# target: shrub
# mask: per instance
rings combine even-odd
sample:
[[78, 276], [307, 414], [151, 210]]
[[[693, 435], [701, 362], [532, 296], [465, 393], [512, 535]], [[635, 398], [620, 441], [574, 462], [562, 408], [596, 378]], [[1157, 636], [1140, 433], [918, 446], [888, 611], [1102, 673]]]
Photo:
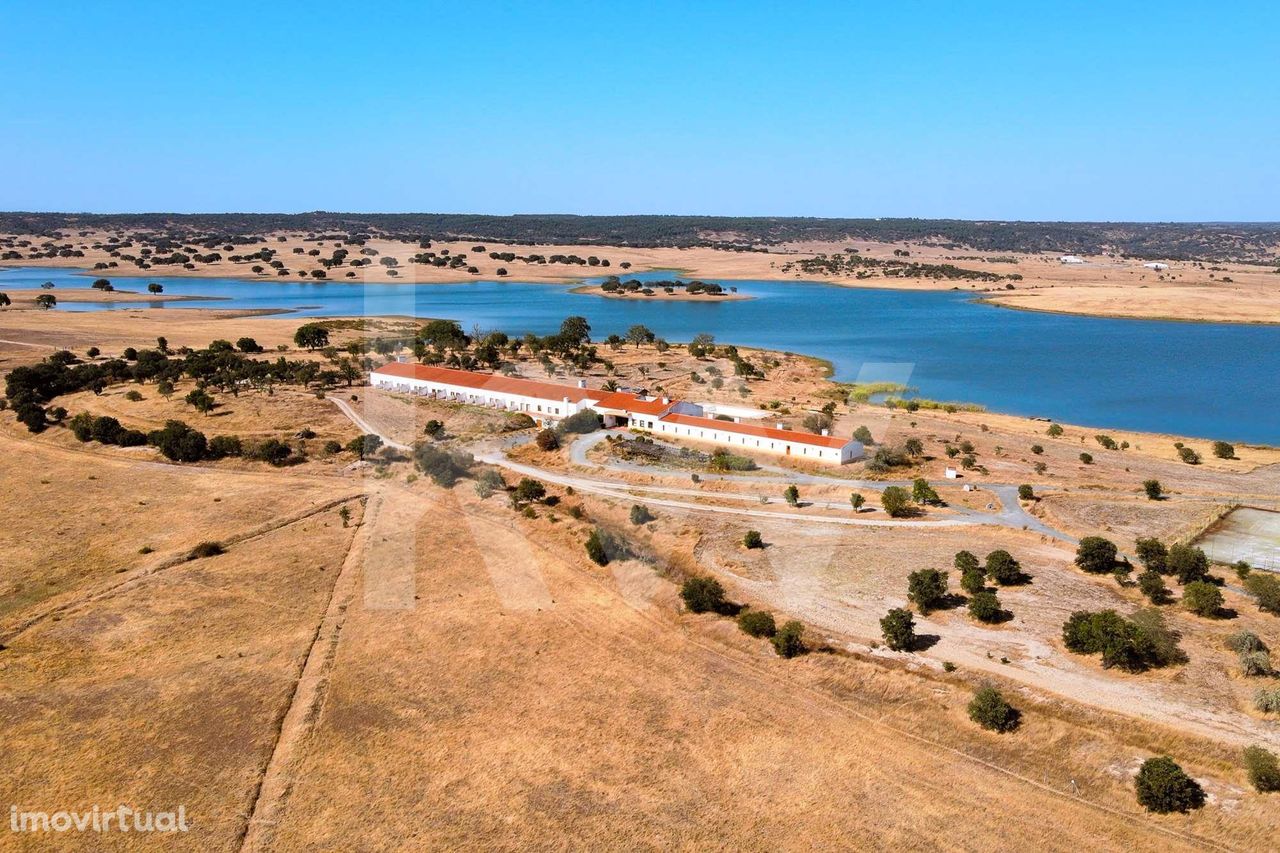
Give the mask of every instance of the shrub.
[[1200, 455], [1195, 451], [1189, 447], [1183, 446], [1178, 449], [1178, 454], [1182, 462], [1191, 465], [1198, 465], [1201, 461]]
[[859, 512], [865, 503], [865, 498], [861, 493], [853, 492], [850, 496], [850, 500], [851, 506], [855, 512]]
[[966, 568], [961, 576], [960, 585], [963, 590], [971, 595], [975, 595], [984, 591], [986, 582], [986, 571], [980, 566], [976, 565], [970, 568]]
[[1136, 541], [1136, 553], [1139, 559], [1148, 570], [1163, 574], [1169, 574], [1167, 562], [1168, 552], [1164, 545], [1156, 538], [1141, 538]]
[[1242, 674], [1246, 677], [1263, 677], [1268, 676], [1272, 673], [1269, 652], [1259, 650], [1239, 653], [1239, 660]]
[[381, 437], [375, 434], [366, 434], [350, 440], [345, 448], [363, 459], [374, 456], [383, 444]]
[[493, 468], [483, 468], [476, 479], [475, 486], [476, 494], [482, 499], [488, 498], [496, 491], [505, 491], [507, 485], [500, 472]]
[[1098, 612], [1077, 611], [1072, 614], [1063, 626], [1063, 641], [1068, 650], [1081, 654], [1101, 653], [1104, 668], [1117, 668], [1132, 672], [1142, 671], [1153, 666], [1171, 663], [1182, 657], [1176, 645], [1176, 636], [1166, 628], [1158, 611], [1146, 611], [1142, 623], [1126, 620], [1112, 609]]
[[1023, 577], [1019, 563], [1006, 551], [1001, 548], [988, 554], [986, 558], [985, 570], [988, 576], [995, 582], [1003, 586], [1017, 584], [1023, 581]]
[[189, 553], [187, 559], [192, 560], [216, 556], [225, 553], [225, 548], [221, 543], [214, 541], [205, 541], [196, 545]]
[[126, 429], [117, 436], [117, 444], [122, 447], [130, 447], [143, 446], [148, 443], [148, 435], [138, 430]]
[[1018, 496], [1020, 500], [1029, 501], [1035, 500], [1034, 490], [1032, 486], [1028, 484], [1023, 484], [1018, 486]]
[[890, 610], [880, 621], [883, 637], [886, 644], [891, 650], [900, 651], [908, 651], [916, 644], [916, 636], [914, 630], [914, 620], [910, 611], [903, 608], [896, 608]]
[[1051, 437], [1060, 437], [1064, 431], [1060, 425], [1053, 423], [1047, 428], [1046, 433]]
[[633, 525], [643, 525], [655, 519], [653, 515], [644, 505], [635, 504], [630, 511], [630, 520]]
[[1239, 653], [1268, 650], [1265, 644], [1255, 633], [1248, 631], [1240, 631], [1229, 636], [1224, 643], [1228, 648]]
[[1254, 697], [1254, 705], [1257, 710], [1264, 713], [1280, 713], [1280, 687], [1274, 687], [1272, 688], [1261, 688], [1256, 691]]
[[1244, 585], [1247, 591], [1256, 596], [1258, 605], [1261, 610], [1280, 616], [1280, 579], [1266, 573], [1256, 572], [1251, 574], [1244, 580]]
[[979, 567], [979, 562], [977, 556], [966, 550], [960, 550], [954, 557], [953, 564], [956, 569], [963, 573]]
[[274, 438], [269, 438], [252, 444], [244, 454], [246, 458], [257, 461], [262, 461], [277, 467], [286, 466], [293, 453], [292, 447], [287, 443]]
[[697, 576], [688, 579], [683, 583], [680, 594], [687, 608], [694, 613], [713, 612], [720, 612], [725, 609], [726, 603], [724, 590], [721, 584], [715, 578], [703, 576]]
[[560, 433], [588, 434], [601, 428], [602, 422], [600, 416], [592, 409], [588, 408], [567, 417], [559, 423], [559, 429]]
[[554, 451], [560, 447], [559, 437], [555, 431], [550, 429], [544, 429], [537, 434], [535, 441], [538, 448], [544, 451]]
[[882, 492], [881, 503], [888, 516], [897, 518], [910, 515], [912, 511], [910, 494], [903, 488], [896, 486], [889, 486]]
[[1169, 573], [1177, 576], [1178, 582], [1185, 585], [1197, 581], [1204, 580], [1208, 574], [1209, 564], [1206, 555], [1200, 548], [1182, 544], [1176, 544], [1170, 548], [1166, 562]]
[[1266, 793], [1280, 790], [1280, 765], [1275, 754], [1262, 747], [1250, 746], [1244, 750], [1244, 762], [1248, 777], [1250, 782], [1258, 792]]
[[1162, 486], [1158, 480], [1152, 479], [1148, 479], [1143, 482], [1143, 486], [1146, 496], [1151, 500], [1159, 500], [1163, 494]]
[[332, 439], [325, 442], [323, 446], [323, 449], [326, 454], [333, 455], [342, 452], [343, 448], [342, 443]]
[[503, 424], [503, 430], [509, 432], [518, 431], [534, 427], [536, 424], [532, 417], [523, 413], [512, 413], [507, 416]]
[[947, 595], [947, 579], [945, 574], [935, 569], [921, 569], [910, 574], [908, 580], [908, 599], [914, 603], [922, 614], [926, 614], [939, 607], [945, 602]]
[[1136, 783], [1137, 800], [1146, 810], [1157, 813], [1184, 812], [1203, 807], [1206, 795], [1200, 785], [1183, 771], [1181, 767], [1168, 756], [1161, 756], [1144, 761], [1137, 776]]
[[610, 559], [604, 544], [605, 537], [603, 537], [600, 530], [598, 529], [592, 531], [585, 544], [585, 548], [590, 559], [598, 565], [603, 566], [607, 565]]
[[124, 394], [125, 399], [131, 402], [137, 402], [142, 400], [143, 398], [142, 394], [136, 390], [131, 389]]
[[525, 477], [519, 481], [511, 494], [511, 502], [513, 507], [518, 507], [527, 504], [535, 503], [544, 500], [547, 494], [545, 485], [537, 480]]
[[435, 484], [447, 488], [452, 487], [469, 469], [475, 462], [470, 455], [463, 453], [451, 453], [433, 445], [422, 443], [415, 447], [413, 453], [414, 464], [417, 469], [430, 477]]
[[765, 547], [760, 532], [755, 530], [749, 530], [744, 534], [743, 541], [744, 548], [753, 549], [759, 549]]
[[1156, 571], [1148, 570], [1139, 575], [1138, 580], [1139, 588], [1143, 595], [1152, 603], [1158, 605], [1167, 603], [1170, 597], [1169, 591], [1165, 584], [1162, 576]]
[[969, 718], [983, 728], [1000, 733], [1011, 732], [1018, 727], [1020, 720], [1020, 713], [1010, 705], [994, 687], [986, 686], [977, 690], [968, 706]]
[[1186, 609], [1198, 615], [1206, 617], [1212, 617], [1218, 615], [1223, 603], [1223, 597], [1221, 592], [1214, 584], [1198, 580], [1188, 583], [1184, 589], [1182, 602]]
[[776, 652], [780, 656], [786, 658], [792, 658], [804, 653], [806, 649], [803, 639], [804, 628], [802, 624], [794, 619], [783, 624], [772, 637], [771, 641]]
[[424, 434], [429, 437], [435, 439], [439, 439], [445, 435], [445, 426], [443, 422], [437, 419], [429, 419], [424, 426]]
[[215, 436], [208, 444], [207, 452], [209, 458], [216, 459], [241, 456], [243, 451], [241, 439], [235, 435]]
[[1212, 446], [1212, 451], [1215, 457], [1223, 459], [1232, 459], [1235, 455], [1235, 449], [1233, 445], [1224, 441], [1215, 441]]
[[747, 610], [739, 615], [737, 623], [741, 630], [754, 637], [773, 637], [777, 631], [773, 615], [767, 611]]
[[1116, 545], [1103, 537], [1095, 536], [1084, 537], [1080, 542], [1075, 559], [1075, 563], [1078, 567], [1087, 572], [1097, 574], [1110, 573], [1115, 564], [1117, 552]]
[[993, 623], [998, 622], [1005, 616], [996, 592], [989, 591], [980, 591], [971, 596], [968, 606], [970, 614], [976, 619], [985, 623]]
[[799, 501], [799, 493], [797, 487], [793, 485], [789, 485], [784, 491], [784, 498], [789, 505], [794, 507], [798, 505]]
[[203, 434], [191, 428], [183, 422], [169, 419], [163, 429], [152, 433], [148, 437], [149, 443], [158, 448], [165, 457], [173, 461], [196, 462], [204, 458], [207, 450], [207, 440]]
[[1091, 454], [1087, 452], [1081, 452], [1079, 455], [1079, 459], [1081, 463], [1087, 465], [1092, 464], [1093, 458]]
[[123, 428], [116, 418], [108, 417], [98, 417], [93, 420], [92, 433], [93, 439], [104, 444], [116, 444]]

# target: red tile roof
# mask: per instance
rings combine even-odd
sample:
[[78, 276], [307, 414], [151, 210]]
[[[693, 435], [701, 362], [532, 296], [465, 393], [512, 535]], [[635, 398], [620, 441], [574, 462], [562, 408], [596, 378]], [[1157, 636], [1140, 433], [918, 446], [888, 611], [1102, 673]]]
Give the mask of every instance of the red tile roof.
[[470, 371], [411, 363], [392, 362], [376, 369], [372, 373], [396, 377], [413, 379], [495, 392], [519, 395], [548, 400], [559, 401], [566, 397], [573, 402], [598, 399], [601, 392], [587, 389], [495, 374], [474, 373]]
[[849, 443], [854, 439], [818, 435], [799, 431], [785, 430], [755, 425], [674, 413], [663, 417], [661, 421], [697, 428], [712, 429], [801, 444], [840, 449]]
[[602, 392], [603, 396], [596, 398], [599, 407], [650, 415], [659, 415], [668, 410], [674, 404], [669, 400], [665, 403], [660, 399], [646, 400], [634, 394], [618, 391], [613, 392]]

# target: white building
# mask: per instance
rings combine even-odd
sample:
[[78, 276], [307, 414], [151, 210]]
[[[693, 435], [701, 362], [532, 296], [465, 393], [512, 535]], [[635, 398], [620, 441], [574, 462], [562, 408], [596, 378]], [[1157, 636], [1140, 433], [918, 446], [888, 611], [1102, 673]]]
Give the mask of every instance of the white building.
[[1059, 258], [1060, 263], [1065, 264], [1082, 264], [1086, 263], [1085, 260], [1077, 256], [1071, 255], [1064, 255]]
[[590, 408], [603, 416], [606, 427], [628, 427], [674, 438], [724, 446], [740, 451], [790, 457], [830, 464], [842, 464], [863, 457], [862, 443], [853, 440], [809, 433], [705, 417], [699, 404], [665, 398], [649, 398], [626, 392], [587, 389], [581, 379], [576, 386], [417, 364], [394, 362], [371, 371], [370, 384], [375, 388], [524, 413], [543, 426], [555, 423], [572, 414]]
[[1169, 265], [1167, 264], [1156, 262], [1143, 263], [1143, 267], [1157, 271], [1163, 271], [1169, 269]]

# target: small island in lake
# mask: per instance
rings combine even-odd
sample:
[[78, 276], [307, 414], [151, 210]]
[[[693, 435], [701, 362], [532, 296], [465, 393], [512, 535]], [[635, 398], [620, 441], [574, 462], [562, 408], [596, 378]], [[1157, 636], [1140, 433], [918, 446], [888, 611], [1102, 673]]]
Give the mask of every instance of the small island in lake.
[[721, 301], [754, 299], [750, 295], [739, 294], [736, 286], [728, 286], [696, 280], [690, 281], [673, 280], [643, 281], [636, 279], [621, 280], [618, 276], [611, 276], [598, 285], [585, 285], [575, 288], [570, 292], [616, 298], [632, 298], [668, 301]]

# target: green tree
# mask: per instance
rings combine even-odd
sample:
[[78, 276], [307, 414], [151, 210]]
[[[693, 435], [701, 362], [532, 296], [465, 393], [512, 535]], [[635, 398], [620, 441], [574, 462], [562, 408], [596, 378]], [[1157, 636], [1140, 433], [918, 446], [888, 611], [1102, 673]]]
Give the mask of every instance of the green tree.
[[1196, 581], [1205, 579], [1208, 575], [1209, 563], [1206, 555], [1200, 548], [1193, 546], [1179, 543], [1172, 546], [1169, 551], [1166, 563], [1170, 573], [1176, 576], [1179, 582], [1185, 585]]
[[926, 479], [922, 478], [917, 478], [913, 481], [912, 498], [916, 503], [924, 505], [934, 505], [942, 503], [936, 491], [932, 488]]
[[754, 637], [771, 637], [775, 635], [777, 629], [773, 615], [767, 611], [751, 610], [746, 610], [738, 616], [737, 623], [741, 630]]
[[201, 388], [195, 388], [184, 397], [186, 403], [203, 414], [207, 415], [216, 406], [214, 398]]
[[865, 503], [865, 498], [861, 493], [853, 492], [850, 497], [850, 502], [852, 507], [855, 512], [859, 512]]
[[1182, 602], [1186, 609], [1198, 615], [1206, 617], [1213, 617], [1218, 615], [1222, 607], [1224, 599], [1222, 594], [1216, 585], [1202, 580], [1196, 580], [1189, 583], [1184, 587]]
[[987, 555], [985, 565], [986, 574], [996, 583], [1002, 586], [1020, 584], [1023, 580], [1020, 564], [1006, 551], [998, 548]]
[[1139, 589], [1148, 599], [1152, 604], [1161, 605], [1169, 601], [1170, 593], [1160, 573], [1149, 569], [1138, 576]]
[[784, 658], [792, 658], [804, 653], [806, 649], [803, 638], [804, 630], [803, 624], [795, 620], [789, 620], [782, 625], [773, 636], [771, 641], [777, 654]]
[[764, 543], [761, 536], [760, 532], [755, 530], [749, 530], [744, 534], [743, 541], [744, 548], [753, 549], [759, 549], [764, 547]]
[[908, 599], [915, 604], [922, 614], [927, 614], [931, 611], [940, 607], [945, 603], [947, 596], [947, 578], [946, 574], [935, 569], [921, 569], [910, 574], [908, 578]]
[[559, 335], [568, 342], [575, 347], [590, 341], [591, 328], [585, 317], [573, 315], [565, 318], [560, 327]]
[[1020, 713], [1010, 705], [994, 687], [984, 686], [975, 693], [967, 708], [970, 719], [985, 729], [1001, 733], [1011, 732], [1017, 728], [1020, 722]]
[[883, 637], [886, 644], [891, 650], [900, 651], [910, 651], [916, 643], [916, 636], [914, 630], [914, 618], [910, 611], [904, 608], [893, 608], [880, 621]]
[[797, 506], [799, 502], [799, 492], [795, 485], [789, 485], [784, 492], [784, 498], [789, 505], [793, 507]]
[[1244, 750], [1244, 761], [1250, 783], [1254, 786], [1256, 790], [1262, 793], [1280, 791], [1280, 765], [1275, 754], [1262, 747], [1250, 746]]
[[1087, 452], [1081, 452], [1079, 455], [1079, 459], [1083, 465], [1087, 465], [1092, 464], [1093, 458], [1091, 454]]
[[294, 338], [295, 345], [311, 350], [321, 348], [329, 345], [329, 331], [325, 326], [318, 323], [308, 323], [301, 326], [295, 331]]
[[889, 516], [894, 518], [909, 516], [912, 512], [910, 495], [904, 488], [896, 486], [889, 486], [884, 489], [881, 496], [881, 502], [884, 509]]
[[1259, 609], [1269, 613], [1280, 615], [1280, 580], [1268, 573], [1260, 572], [1252, 572], [1245, 578], [1244, 583], [1245, 589], [1256, 597]]
[[715, 578], [704, 576], [696, 576], [686, 580], [682, 585], [681, 596], [687, 608], [694, 613], [713, 612], [722, 612], [726, 607], [725, 592], [721, 584]]
[[1089, 536], [1080, 540], [1075, 559], [1075, 565], [1086, 572], [1096, 574], [1110, 573], [1114, 567], [1116, 561], [1117, 551], [1116, 545], [1103, 537], [1095, 536]]
[[57, 300], [55, 296], [51, 294], [41, 294], [35, 297], [35, 303], [41, 310], [49, 310], [56, 306]]
[[1181, 767], [1168, 756], [1160, 756], [1146, 760], [1139, 771], [1136, 781], [1136, 791], [1138, 803], [1149, 811], [1157, 813], [1185, 812], [1202, 807], [1205, 802], [1205, 794], [1200, 785], [1183, 771]]
[[544, 429], [537, 434], [535, 439], [535, 443], [540, 450], [547, 451], [552, 451], [557, 450], [560, 446], [560, 442], [558, 434], [553, 429]]
[[1018, 485], [1018, 496], [1020, 500], [1027, 501], [1031, 501], [1035, 500], [1035, 494], [1032, 486], [1028, 484]]
[[590, 559], [597, 564], [601, 566], [607, 565], [610, 560], [605, 544], [604, 538], [599, 529], [595, 529], [590, 534], [585, 544], [585, 548]]
[[1167, 563], [1168, 551], [1160, 540], [1153, 538], [1139, 538], [1136, 542], [1135, 550], [1138, 558], [1147, 570], [1163, 574], [1168, 574], [1168, 567]]
[[637, 324], [630, 327], [625, 336], [626, 340], [638, 348], [642, 345], [648, 343], [652, 343], [656, 338], [655, 334], [647, 327], [641, 324]]
[[152, 282], [147, 285], [148, 291], [153, 294], [159, 294], [163, 292], [163, 286], [158, 283]]
[[996, 592], [982, 590], [971, 595], [968, 606], [971, 616], [984, 623], [995, 623], [1004, 618], [1004, 612]]
[[1062, 436], [1064, 431], [1060, 425], [1054, 423], [1049, 426], [1046, 432], [1049, 436], [1054, 438]]
[[1143, 482], [1143, 488], [1148, 499], [1154, 501], [1160, 500], [1163, 495], [1163, 489], [1161, 484], [1158, 480], [1152, 479], [1148, 479]]
[[918, 458], [923, 455], [923, 444], [921, 440], [913, 437], [907, 439], [904, 443], [904, 450], [909, 456]]
[[629, 517], [632, 524], [638, 526], [646, 524], [654, 520], [654, 516], [645, 506], [638, 504], [634, 504], [631, 509]]

